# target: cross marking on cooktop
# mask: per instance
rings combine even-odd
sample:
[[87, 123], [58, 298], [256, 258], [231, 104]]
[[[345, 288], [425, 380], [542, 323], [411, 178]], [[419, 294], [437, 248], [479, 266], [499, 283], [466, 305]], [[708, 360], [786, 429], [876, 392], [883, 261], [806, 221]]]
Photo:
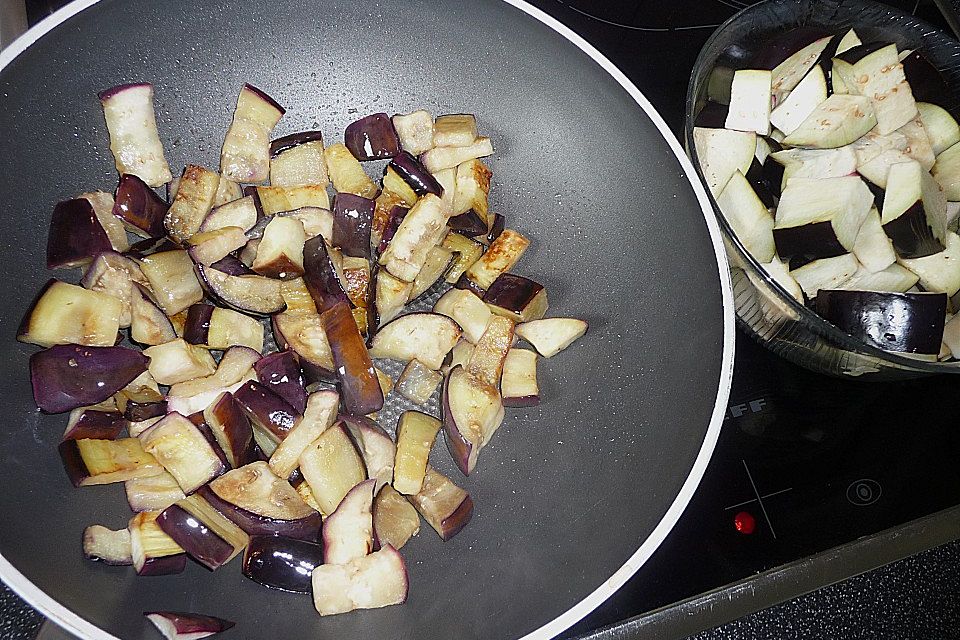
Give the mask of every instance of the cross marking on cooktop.
[[728, 510], [755, 502], [759, 504], [762, 512], [774, 539], [778, 538], [764, 504], [763, 500], [792, 490], [792, 488], [784, 489], [762, 495], [759, 492], [750, 470], [745, 460], [741, 459], [743, 465], [749, 481], [754, 492], [755, 498], [748, 500], [727, 507], [723, 510]]

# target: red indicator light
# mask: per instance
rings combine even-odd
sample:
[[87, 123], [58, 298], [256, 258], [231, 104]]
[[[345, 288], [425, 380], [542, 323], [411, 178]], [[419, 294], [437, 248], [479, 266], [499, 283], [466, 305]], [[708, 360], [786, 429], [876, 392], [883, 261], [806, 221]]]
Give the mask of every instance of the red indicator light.
[[741, 511], [734, 516], [733, 524], [736, 530], [742, 534], [748, 535], [754, 532], [756, 525], [755, 519], [749, 512]]

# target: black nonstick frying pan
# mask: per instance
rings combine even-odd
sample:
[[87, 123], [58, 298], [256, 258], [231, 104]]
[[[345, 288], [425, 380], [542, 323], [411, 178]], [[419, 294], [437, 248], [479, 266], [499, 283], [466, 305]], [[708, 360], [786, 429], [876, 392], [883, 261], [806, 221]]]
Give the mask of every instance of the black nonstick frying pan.
[[[433, 1], [429, 0], [282, 0], [238, 2], [223, 0], [82, 0], [59, 12], [0, 55], [0, 204], [4, 340], [0, 341], [4, 418], [0, 443], [0, 577], [39, 609], [82, 638], [158, 638], [141, 614], [144, 610], [184, 610], [216, 615], [238, 622], [225, 638], [509, 639], [551, 637], [587, 613], [633, 574], [667, 535], [698, 484], [718, 436], [732, 368], [733, 318], [726, 263], [709, 203], [680, 147], [644, 98], [624, 76], [581, 39], [520, 0]], [[80, 534], [92, 522], [119, 528], [130, 518], [119, 486], [73, 489], [55, 452], [66, 417], [41, 415], [35, 409], [27, 374], [27, 358], [34, 348], [14, 342], [14, 330], [35, 292], [47, 278], [42, 257], [52, 204], [86, 190], [115, 188], [116, 176], [96, 92], [132, 80], [155, 84], [159, 131], [172, 167], [192, 162], [214, 167], [241, 83], [260, 85], [288, 109], [275, 134], [320, 128], [330, 140], [340, 140], [346, 123], [373, 111], [474, 112], [495, 146], [492, 206], [534, 241], [519, 270], [543, 283], [550, 293], [551, 313], [589, 319], [592, 329], [575, 347], [543, 363], [540, 375], [545, 402], [538, 408], [512, 411], [469, 479], [460, 476], [439, 443], [431, 462], [471, 492], [477, 508], [472, 524], [445, 544], [426, 525], [404, 550], [412, 587], [403, 606], [320, 619], [309, 598], [269, 591], [242, 577], [236, 562], [212, 574], [195, 564], [176, 577], [137, 578], [131, 570], [89, 563], [80, 556]]]

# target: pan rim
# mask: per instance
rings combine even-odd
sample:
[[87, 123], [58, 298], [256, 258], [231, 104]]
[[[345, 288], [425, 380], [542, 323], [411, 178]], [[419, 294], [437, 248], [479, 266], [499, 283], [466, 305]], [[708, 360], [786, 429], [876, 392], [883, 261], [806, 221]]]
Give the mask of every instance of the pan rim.
[[[678, 493], [654, 529], [620, 568], [590, 593], [560, 615], [518, 640], [548, 640], [570, 627], [595, 609], [634, 575], [664, 541], [689, 503], [702, 478], [716, 446], [730, 393], [734, 363], [735, 331], [733, 292], [728, 260], [717, 221], [703, 185], [690, 160], [658, 111], [627, 76], [595, 47], [558, 20], [523, 0], [499, 0], [525, 13], [551, 29], [587, 55], [620, 85], [653, 123], [680, 165], [687, 182], [692, 186], [712, 243], [720, 282], [723, 317], [723, 350], [716, 398], [706, 434], [692, 466]], [[0, 553], [0, 579], [17, 594], [58, 626], [79, 637], [91, 640], [121, 640], [75, 613], [34, 584]], [[35, 25], [0, 52], [0, 73], [31, 46], [62, 23], [101, 1], [99, 0], [75, 0]]]

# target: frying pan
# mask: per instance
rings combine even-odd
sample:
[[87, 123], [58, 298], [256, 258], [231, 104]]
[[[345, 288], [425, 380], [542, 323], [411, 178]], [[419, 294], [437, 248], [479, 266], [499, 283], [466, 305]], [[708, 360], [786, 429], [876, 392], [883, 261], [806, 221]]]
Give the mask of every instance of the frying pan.
[[[85, 638], [156, 638], [140, 612], [167, 609], [207, 613], [237, 621], [232, 638], [454, 638], [459, 639], [548, 638], [586, 614], [634, 573], [667, 535], [698, 484], [718, 436], [732, 368], [733, 316], [726, 261], [704, 191], [662, 119], [623, 74], [578, 36], [519, 0], [438, 3], [430, 0], [278, 0], [237, 3], [221, 0], [82, 0], [60, 11], [0, 55], [0, 196], [4, 298], [1, 312], [8, 339], [0, 341], [5, 418], [0, 445], [0, 576], [22, 596], [67, 629]], [[192, 162], [215, 167], [237, 92], [245, 80], [260, 86], [288, 108], [275, 134], [318, 128], [337, 141], [347, 123], [372, 111], [474, 112], [496, 146], [492, 207], [535, 241], [518, 270], [542, 282], [550, 293], [551, 313], [589, 319], [592, 329], [575, 347], [541, 364], [544, 404], [511, 412], [470, 478], [461, 477], [439, 444], [430, 462], [470, 491], [477, 506], [473, 522], [452, 541], [442, 544], [427, 526], [404, 550], [412, 587], [406, 605], [327, 618], [316, 616], [309, 598], [269, 591], [242, 577], [236, 563], [212, 574], [195, 564], [178, 576], [138, 579], [130, 570], [89, 563], [80, 557], [80, 532], [92, 522], [119, 528], [130, 518], [119, 486], [73, 489], [54, 451], [66, 418], [37, 413], [28, 383], [27, 359], [33, 348], [13, 342], [13, 329], [45, 278], [42, 254], [52, 204], [87, 189], [114, 189], [116, 178], [96, 92], [130, 80], [154, 82], [160, 134], [173, 168]]]

